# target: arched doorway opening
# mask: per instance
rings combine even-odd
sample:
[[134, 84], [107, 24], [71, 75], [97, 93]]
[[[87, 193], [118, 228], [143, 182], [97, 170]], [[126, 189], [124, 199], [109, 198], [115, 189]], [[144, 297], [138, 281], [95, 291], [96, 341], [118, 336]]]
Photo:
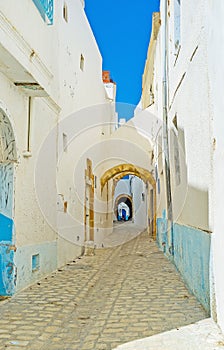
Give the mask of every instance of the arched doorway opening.
[[148, 232], [152, 232], [153, 239], [156, 239], [156, 182], [151, 172], [148, 170], [132, 164], [119, 164], [109, 169], [102, 175], [101, 180], [101, 194], [109, 186], [104, 186], [107, 184], [112, 180], [113, 180], [114, 185], [112, 189], [112, 196], [114, 196], [115, 187], [117, 182], [125, 176], [128, 175], [133, 175], [138, 178], [142, 180], [145, 184], [149, 195], [150, 200], [152, 204], [150, 208], [148, 205], [147, 222], [148, 227]]
[[14, 223], [13, 219], [14, 215], [13, 211], [14, 209], [14, 165], [17, 160], [16, 144], [13, 129], [7, 114], [0, 107], [0, 195], [0, 267], [0, 295], [12, 295], [14, 292], [14, 278], [15, 274], [14, 263], [14, 244], [15, 240], [14, 233]]
[[[115, 200], [114, 209], [114, 213], [118, 221], [120, 220], [123, 220], [127, 221], [132, 219], [133, 213], [133, 204], [132, 197], [126, 194], [120, 194]], [[119, 215], [118, 209], [123, 209], [118, 206], [122, 203], [123, 203], [127, 205], [129, 209], [128, 218], [128, 219], [122, 217], [124, 216]], [[121, 216], [121, 219], [120, 218]]]

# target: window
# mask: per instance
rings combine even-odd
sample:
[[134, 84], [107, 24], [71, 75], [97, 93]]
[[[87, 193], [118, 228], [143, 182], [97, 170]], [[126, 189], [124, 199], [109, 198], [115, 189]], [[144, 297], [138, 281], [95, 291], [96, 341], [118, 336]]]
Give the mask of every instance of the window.
[[84, 70], [84, 57], [81, 53], [80, 60], [80, 68], [83, 72]]
[[52, 25], [53, 23], [53, 0], [33, 0], [33, 2], [37, 8], [40, 14], [43, 19], [47, 24]]
[[63, 10], [63, 17], [66, 22], [68, 22], [68, 10], [67, 5], [68, 4], [64, 3]]
[[34, 254], [36, 255], [32, 255], [32, 272], [37, 271], [40, 269], [40, 259], [39, 254]]
[[180, 27], [181, 13], [181, 0], [174, 0], [174, 38], [175, 50], [178, 50], [180, 45], [181, 35]]

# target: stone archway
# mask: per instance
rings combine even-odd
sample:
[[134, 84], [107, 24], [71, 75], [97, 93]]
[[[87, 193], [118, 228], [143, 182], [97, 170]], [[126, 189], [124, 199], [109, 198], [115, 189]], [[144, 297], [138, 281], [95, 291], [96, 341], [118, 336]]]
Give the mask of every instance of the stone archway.
[[13, 213], [14, 207], [14, 165], [17, 160], [16, 144], [13, 129], [10, 121], [6, 113], [0, 107], [0, 295], [12, 295], [14, 292], [14, 278], [15, 274], [14, 261], [14, 253], [15, 249], [14, 242], [15, 242], [14, 231]]
[[115, 179], [115, 181], [117, 181], [123, 177], [127, 175], [134, 175], [138, 177], [143, 180], [146, 184], [150, 184], [152, 186], [153, 190], [153, 211], [152, 230], [153, 238], [156, 239], [156, 182], [152, 174], [149, 170], [143, 168], [132, 164], [120, 164], [118, 165], [113, 167], [104, 172], [104, 173], [101, 177], [101, 193], [102, 193], [105, 186], [111, 179]]
[[133, 202], [132, 197], [127, 194], [120, 194], [115, 200], [114, 209], [114, 213], [117, 218], [117, 212], [119, 203], [123, 202], [122, 201], [128, 205], [130, 210], [130, 219], [132, 218], [133, 212]]

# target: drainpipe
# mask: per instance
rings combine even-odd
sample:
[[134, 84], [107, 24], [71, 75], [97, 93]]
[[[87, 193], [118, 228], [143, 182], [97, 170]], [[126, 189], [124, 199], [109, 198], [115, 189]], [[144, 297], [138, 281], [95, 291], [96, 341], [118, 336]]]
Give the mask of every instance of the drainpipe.
[[31, 149], [30, 140], [31, 124], [32, 100], [31, 96], [29, 96], [28, 99], [28, 107], [27, 124], [27, 143], [26, 150], [23, 151], [23, 157], [28, 158], [32, 156]]
[[28, 106], [28, 120], [27, 135], [27, 152], [30, 152], [30, 135], [31, 119], [31, 101], [32, 101], [30, 96], [29, 95]]
[[[167, 77], [167, 41], [168, 43], [167, 36], [167, 0], [163, 0], [164, 7], [163, 10], [163, 17], [162, 21], [163, 25], [163, 51], [162, 49], [163, 55], [163, 75], [162, 92], [163, 114], [163, 148], [164, 152], [165, 170], [166, 195], [167, 204], [167, 208], [168, 228], [170, 226], [170, 239], [168, 239], [169, 245], [169, 251], [170, 255], [174, 255], [173, 246], [173, 222], [172, 199], [171, 191], [170, 170], [170, 163], [169, 150], [168, 127], [168, 100]], [[168, 236], [168, 231], [167, 234]]]
[[132, 223], [134, 223], [135, 214], [134, 209], [135, 211], [134, 204], [134, 200], [133, 185], [133, 181], [134, 177], [132, 176], [130, 180], [130, 191], [132, 199]]

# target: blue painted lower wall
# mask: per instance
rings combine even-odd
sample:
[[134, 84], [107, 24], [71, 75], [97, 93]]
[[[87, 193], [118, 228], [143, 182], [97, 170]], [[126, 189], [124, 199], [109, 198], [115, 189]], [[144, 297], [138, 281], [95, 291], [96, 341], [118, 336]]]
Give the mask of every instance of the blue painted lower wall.
[[0, 295], [5, 296], [10, 296], [14, 294], [16, 274], [16, 271], [14, 263], [14, 250], [12, 245], [13, 239], [13, 220], [4, 215], [0, 213]]
[[174, 224], [173, 228], [174, 230], [174, 262], [178, 270], [181, 274], [187, 285], [192, 292], [197, 298], [208, 312], [210, 312], [210, 286], [209, 277], [210, 255], [210, 251], [211, 235], [204, 231], [191, 227], [178, 224]]
[[166, 217], [166, 210], [164, 210], [163, 213], [163, 217], [161, 218], [157, 218], [157, 242], [159, 247], [164, 253], [166, 255], [170, 258], [168, 259], [172, 259], [172, 257], [170, 255], [169, 244], [169, 240], [170, 240], [168, 236], [170, 233], [168, 229], [168, 221]]
[[[210, 255], [210, 251], [211, 235], [204, 231], [191, 227], [182, 225], [175, 223], [173, 226], [173, 241], [174, 255], [172, 259], [177, 269], [180, 273], [190, 291], [193, 293], [209, 314], [210, 311], [210, 284], [209, 277]], [[167, 221], [165, 217], [157, 219], [157, 241], [160, 249], [164, 251], [167, 255], [167, 234], [166, 230], [167, 226]]]
[[157, 218], [157, 242], [160, 249], [163, 250], [164, 253], [166, 253], [167, 248], [168, 244], [167, 229], [167, 219], [163, 217], [164, 218]]
[[10, 248], [12, 248], [11, 242], [7, 241], [1, 241], [0, 244], [0, 295], [3, 296], [10, 296], [14, 294], [15, 287], [16, 271], [14, 263], [14, 250]]
[[[16, 292], [24, 288], [33, 283], [37, 280], [57, 269], [57, 241], [53, 241], [51, 242], [45, 242], [33, 245], [18, 247], [16, 251], [14, 260], [17, 270], [17, 277], [15, 291]], [[36, 265], [35, 267], [34, 260], [36, 260]]]

